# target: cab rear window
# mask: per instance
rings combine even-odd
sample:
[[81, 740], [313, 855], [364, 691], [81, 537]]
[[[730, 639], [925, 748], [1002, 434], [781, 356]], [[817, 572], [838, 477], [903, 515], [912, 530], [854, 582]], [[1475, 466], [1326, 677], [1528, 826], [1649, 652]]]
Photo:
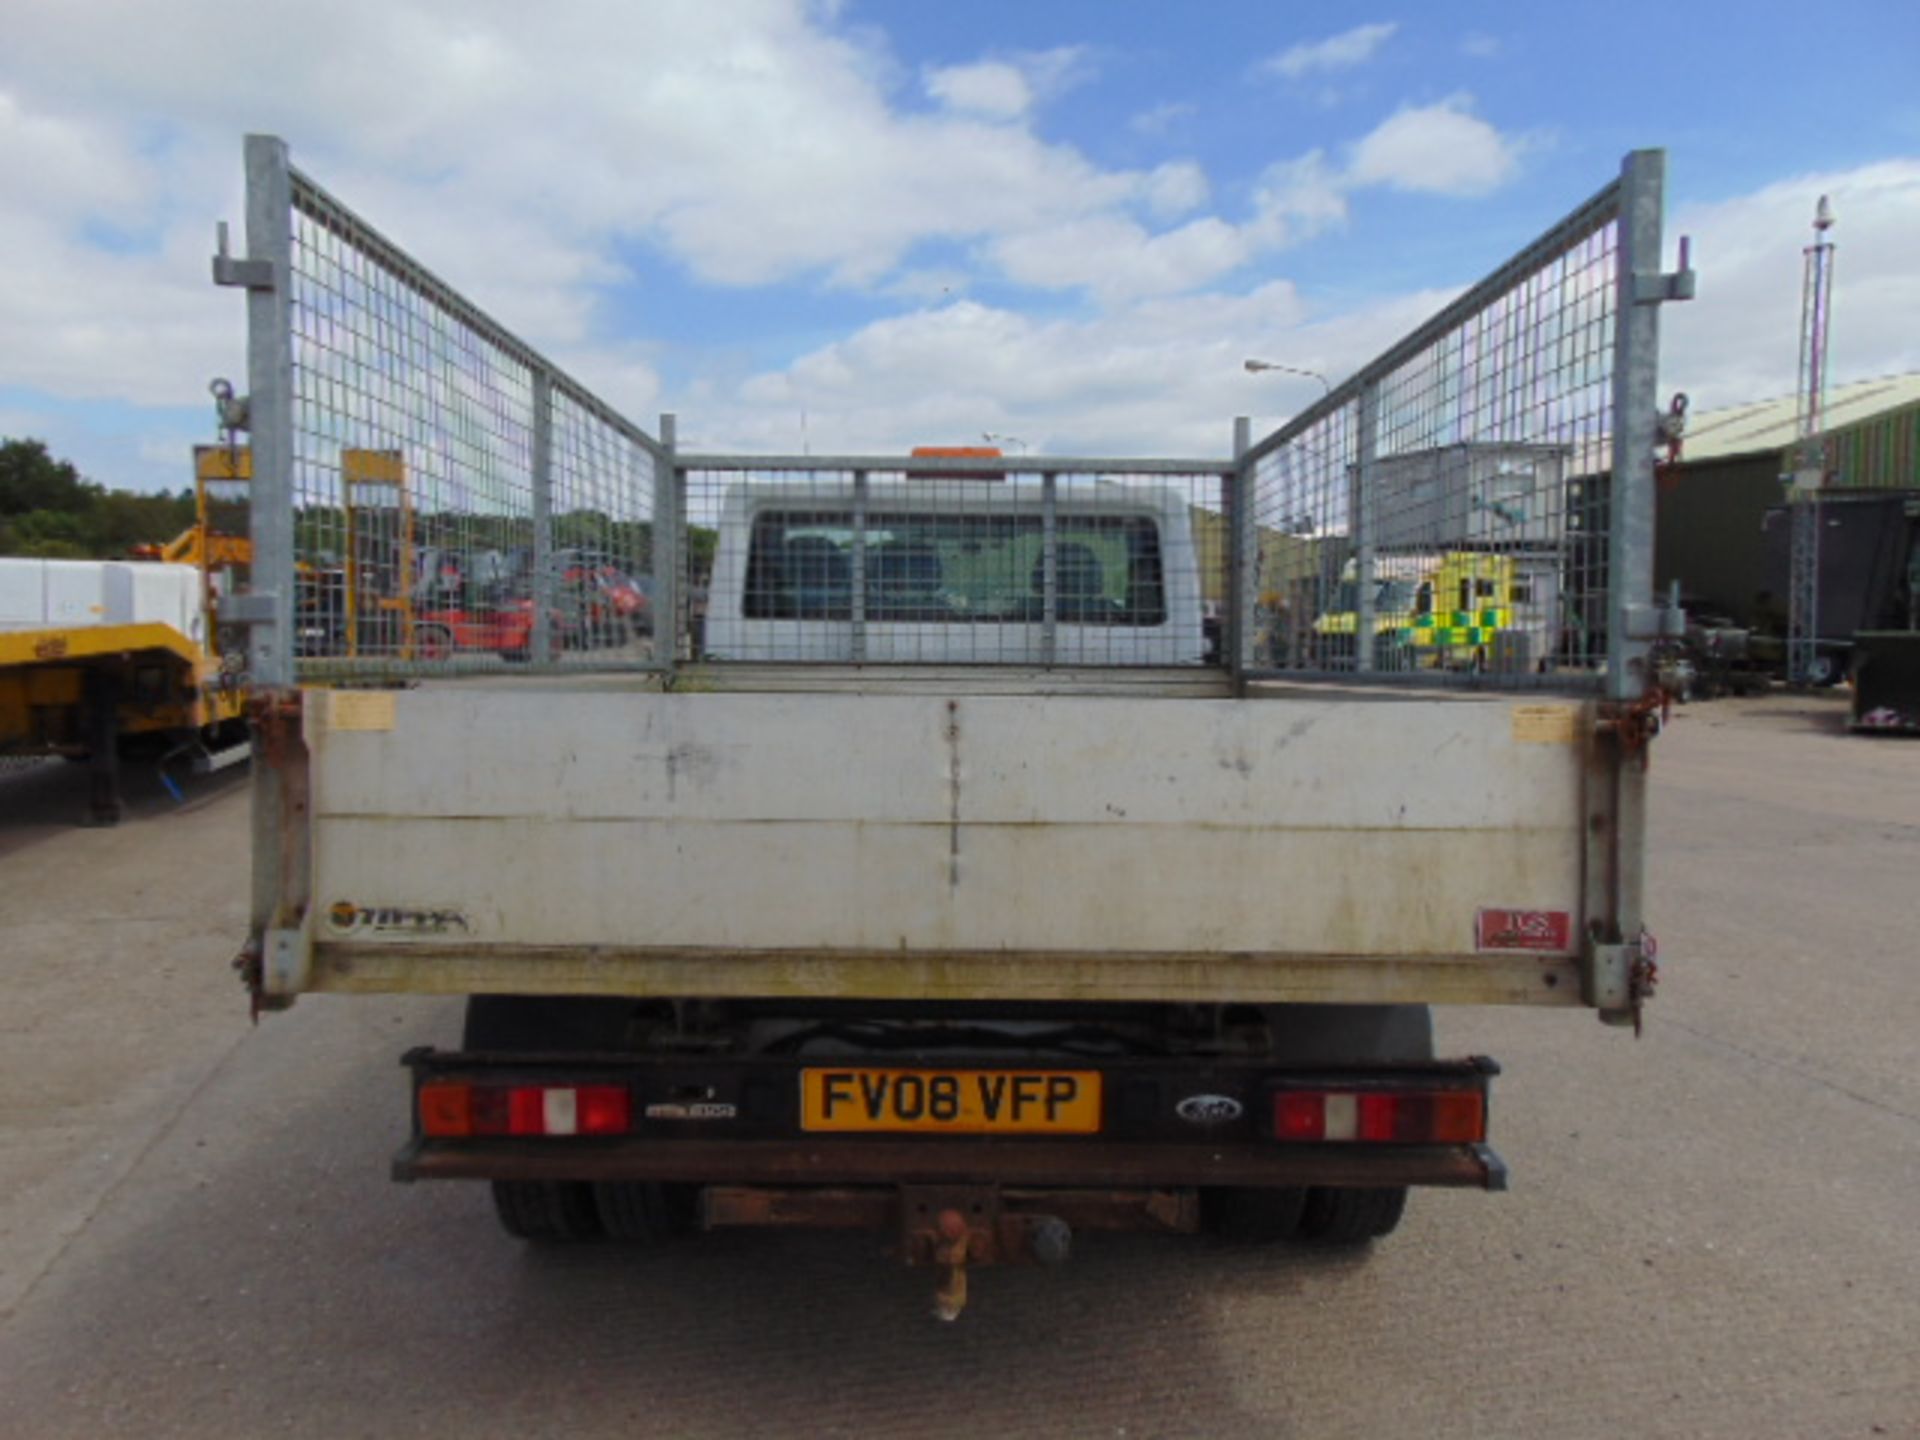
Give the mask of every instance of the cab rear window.
[[[847, 620], [853, 618], [856, 566], [864, 567], [865, 618], [870, 622], [953, 624], [1043, 622], [1046, 596], [1045, 535], [1040, 515], [968, 514], [942, 515], [868, 514], [861, 547], [856, 547], [851, 517], [845, 512], [785, 510], [760, 513], [752, 529], [744, 602], [745, 618]], [[1165, 579], [1158, 526], [1146, 516], [1060, 516], [1055, 526], [1055, 615], [1061, 624], [1152, 627], [1166, 622]]]

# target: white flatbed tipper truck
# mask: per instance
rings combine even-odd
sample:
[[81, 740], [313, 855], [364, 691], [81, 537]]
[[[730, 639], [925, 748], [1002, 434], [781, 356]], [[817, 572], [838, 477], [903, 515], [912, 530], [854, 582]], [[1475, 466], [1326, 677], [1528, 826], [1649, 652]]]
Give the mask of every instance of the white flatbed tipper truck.
[[[256, 593], [236, 609], [251, 627], [257, 758], [254, 926], [241, 965], [258, 1007], [279, 1009], [306, 992], [468, 995], [462, 1048], [410, 1051], [414, 1131], [393, 1164], [400, 1180], [488, 1180], [502, 1225], [527, 1241], [646, 1240], [722, 1225], [865, 1226], [894, 1232], [904, 1259], [936, 1267], [938, 1312], [959, 1314], [971, 1265], [1065, 1259], [1079, 1231], [1143, 1227], [1358, 1245], [1394, 1229], [1411, 1186], [1503, 1187], [1506, 1170], [1488, 1144], [1489, 1059], [1435, 1057], [1432, 1005], [1551, 1005], [1636, 1024], [1654, 974], [1639, 907], [1645, 758], [1658, 718], [1645, 650], [1671, 621], [1650, 593], [1657, 304], [1687, 294], [1691, 275], [1659, 272], [1661, 155], [1636, 151], [1615, 181], [1431, 322], [1275, 433], [1217, 460], [693, 454], [622, 419], [288, 165], [279, 141], [249, 139], [249, 256], [216, 260], [216, 277], [249, 289]], [[354, 518], [356, 603], [372, 609], [393, 555], [381, 543], [527, 545], [535, 614], [562, 546], [645, 577], [652, 633], [616, 652], [567, 653], [539, 634], [524, 665], [456, 656], [293, 653], [284, 595], [338, 513], [340, 448], [402, 452], [406, 509]], [[1424, 553], [1500, 547], [1474, 496], [1439, 497], [1431, 524], [1379, 515], [1370, 483], [1381, 461], [1429, 446], [1551, 444], [1565, 471], [1502, 510], [1527, 508], [1526, 553], [1559, 557], [1553, 647], [1524, 646], [1525, 669], [1396, 668], [1287, 648], [1344, 584], [1363, 609], [1400, 540]], [[418, 332], [421, 381], [388, 390], [327, 333]], [[459, 422], [473, 393], [495, 400], [485, 436]], [[383, 403], [326, 412], [327, 397], [360, 387]]]

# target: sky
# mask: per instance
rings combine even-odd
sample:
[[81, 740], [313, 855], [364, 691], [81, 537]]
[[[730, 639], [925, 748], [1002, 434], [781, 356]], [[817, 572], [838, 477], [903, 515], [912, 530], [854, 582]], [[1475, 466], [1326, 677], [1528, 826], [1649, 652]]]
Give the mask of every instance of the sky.
[[1920, 369], [1920, 4], [1834, 0], [1818, 10], [1720, 3], [1302, 5], [1275, 0], [1197, 0], [1185, 6], [1101, 0], [547, 0], [301, 0], [6, 0], [0, 60], [0, 436], [37, 435], [99, 482], [143, 490], [189, 483], [191, 444], [215, 439], [207, 381], [245, 375], [243, 300], [208, 279], [215, 221], [242, 219], [242, 134], [280, 134], [303, 170], [646, 429], [673, 410], [683, 446], [703, 450], [881, 453], [1007, 434], [1035, 454], [1224, 456], [1241, 414], [1264, 432], [1320, 394], [1317, 380], [1242, 370], [1254, 356], [1340, 379], [1611, 179], [1632, 147], [1669, 150], [1668, 238], [1691, 234], [1699, 298], [1664, 309], [1663, 383], [1703, 409], [1791, 392], [1795, 379], [1801, 257], [1817, 196], [1833, 196], [1835, 381]]

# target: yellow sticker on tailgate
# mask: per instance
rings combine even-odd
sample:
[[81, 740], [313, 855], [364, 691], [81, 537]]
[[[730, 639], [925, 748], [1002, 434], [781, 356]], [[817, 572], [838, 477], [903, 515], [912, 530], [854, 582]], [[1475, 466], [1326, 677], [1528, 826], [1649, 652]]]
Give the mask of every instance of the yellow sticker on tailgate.
[[1572, 744], [1576, 739], [1575, 707], [1563, 705], [1532, 704], [1515, 706], [1512, 712], [1512, 739], [1521, 743]]
[[375, 691], [357, 690], [333, 690], [328, 692], [328, 722], [331, 729], [338, 731], [384, 732], [393, 730], [395, 722], [395, 692], [388, 690]]

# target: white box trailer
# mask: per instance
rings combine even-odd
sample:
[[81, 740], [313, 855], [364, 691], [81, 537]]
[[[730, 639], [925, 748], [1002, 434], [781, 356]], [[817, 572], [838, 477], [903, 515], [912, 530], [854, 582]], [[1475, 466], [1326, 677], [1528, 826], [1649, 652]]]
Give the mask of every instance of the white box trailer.
[[121, 751], [190, 758], [198, 768], [218, 764], [214, 751], [224, 745], [227, 763], [246, 755], [243, 698], [235, 676], [209, 642], [204, 576], [198, 566], [173, 563], [0, 558], [0, 755], [60, 755], [89, 764], [89, 816], [95, 824], [115, 824], [123, 811], [118, 776]]
[[[892, 1227], [907, 1259], [939, 1267], [941, 1313], [958, 1313], [970, 1262], [1063, 1259], [1074, 1230], [1138, 1226], [1361, 1244], [1394, 1228], [1410, 1185], [1502, 1186], [1505, 1168], [1486, 1143], [1491, 1061], [1434, 1057], [1432, 1004], [1552, 1005], [1636, 1023], [1654, 975], [1639, 904], [1645, 756], [1658, 708], [1645, 652], [1663, 622], [1650, 597], [1656, 303], [1686, 286], [1658, 273], [1660, 156], [1636, 153], [1620, 177], [1463, 298], [1279, 431], [1215, 460], [693, 454], [626, 421], [437, 281], [255, 136], [247, 151], [255, 218], [251, 305], [256, 540], [253, 675], [272, 692], [259, 708], [254, 925], [242, 971], [265, 1009], [313, 992], [469, 995], [462, 1048], [412, 1051], [413, 1136], [394, 1163], [397, 1179], [487, 1179], [505, 1228], [527, 1240], [656, 1239], [693, 1225], [820, 1224]], [[1473, 406], [1403, 404], [1449, 336], [1494, 340], [1444, 386], [1535, 392], [1536, 455], [1609, 452], [1605, 526], [1582, 513], [1584, 565], [1565, 567], [1556, 606], [1605, 622], [1562, 626], [1527, 673], [1373, 672], [1363, 651], [1338, 668], [1259, 646], [1260, 606], [1294, 600], [1280, 563], [1380, 574], [1392, 522], [1351, 497], [1350, 476], [1371, 474], [1387, 395], [1426, 426], [1424, 449], [1480, 443]], [[372, 647], [295, 657], [286, 635], [295, 562], [324, 563], [341, 477], [297, 448], [286, 415], [353, 390], [353, 346], [318, 349], [284, 390], [302, 316], [266, 278], [292, 276], [344, 298], [326, 323], [350, 333], [380, 306], [414, 310], [461, 341], [438, 358], [511, 407], [530, 396], [525, 455], [418, 440], [462, 433], [437, 409], [389, 432], [341, 413], [338, 442], [400, 453], [407, 486], [381, 531], [448, 548], [527, 545], [537, 616], [560, 549], [645, 585], [651, 633], [614, 649], [572, 653], [536, 626], [527, 663]], [[1551, 354], [1529, 348], [1552, 312], [1569, 317]], [[311, 226], [336, 239], [294, 250], [290, 235]]]
[[205, 642], [200, 573], [195, 566], [149, 562], [0, 558], [0, 630], [48, 630], [107, 626], [164, 625], [197, 645]]

